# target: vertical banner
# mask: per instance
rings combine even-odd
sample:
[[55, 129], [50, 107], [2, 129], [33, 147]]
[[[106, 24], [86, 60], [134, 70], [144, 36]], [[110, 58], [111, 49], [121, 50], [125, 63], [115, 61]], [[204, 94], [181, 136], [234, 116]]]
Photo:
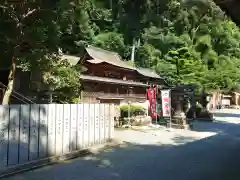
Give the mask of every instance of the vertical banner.
[[170, 90], [163, 90], [161, 91], [162, 101], [162, 116], [165, 117], [170, 117], [171, 115], [171, 101], [170, 94]]
[[157, 96], [157, 88], [149, 88], [147, 91], [147, 99], [149, 102], [151, 115], [153, 119], [157, 118], [157, 111], [156, 113], [157, 109], [156, 105], [157, 103], [157, 98], [156, 100]]

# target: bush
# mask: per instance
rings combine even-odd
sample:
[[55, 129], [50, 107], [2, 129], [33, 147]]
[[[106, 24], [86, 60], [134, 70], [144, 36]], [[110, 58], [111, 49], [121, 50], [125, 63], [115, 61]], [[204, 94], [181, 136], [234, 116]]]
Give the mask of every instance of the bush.
[[120, 107], [121, 117], [128, 117], [128, 112], [130, 113], [130, 117], [140, 115], [144, 115], [146, 111], [147, 110], [143, 107], [138, 105], [129, 105], [131, 106], [127, 105], [124, 105]]

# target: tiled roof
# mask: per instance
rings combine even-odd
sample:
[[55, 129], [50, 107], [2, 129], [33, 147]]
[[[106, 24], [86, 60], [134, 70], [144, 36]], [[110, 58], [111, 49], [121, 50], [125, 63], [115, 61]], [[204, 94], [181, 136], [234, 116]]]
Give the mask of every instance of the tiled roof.
[[122, 61], [120, 55], [118, 53], [112, 52], [105, 50], [92, 46], [88, 46], [86, 49], [87, 52], [93, 59], [87, 61], [94, 64], [96, 64], [104, 62], [123, 68], [131, 70], [135, 70], [135, 68], [127, 64], [126, 62]]
[[162, 79], [156, 72], [150, 69], [144, 68], [138, 68], [135, 70], [139, 71], [137, 72], [144, 76], [158, 79]]
[[131, 66], [126, 62], [122, 60], [121, 59], [120, 55], [117, 53], [105, 50], [92, 46], [88, 46], [86, 49], [87, 53], [94, 59], [88, 60], [87, 61], [91, 63], [96, 64], [104, 62], [120, 67], [131, 70], [135, 70], [140, 74], [144, 76], [153, 78], [162, 79], [157, 73], [150, 69], [144, 68], [136, 68]]
[[[131, 70], [136, 71], [140, 74], [144, 76], [158, 79], [162, 79], [158, 74], [151, 69], [143, 68], [137, 68], [133, 67], [126, 62], [122, 60], [118, 53], [112, 52], [105, 50], [92, 46], [88, 46], [86, 49], [87, 53], [93, 58], [87, 61], [93, 64], [98, 64], [104, 62], [123, 68]], [[80, 58], [76, 56], [66, 55], [62, 55], [61, 58], [62, 60], [66, 60], [72, 65], [76, 65], [80, 60]]]

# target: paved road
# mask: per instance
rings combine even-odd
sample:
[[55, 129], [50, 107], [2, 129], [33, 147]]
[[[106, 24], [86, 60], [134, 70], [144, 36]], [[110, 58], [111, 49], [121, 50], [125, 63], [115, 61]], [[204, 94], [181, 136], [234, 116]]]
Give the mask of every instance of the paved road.
[[[169, 136], [169, 140], [177, 142], [171, 146], [170, 143], [161, 143], [161, 137], [164, 133], [158, 135], [140, 132], [119, 132], [126, 134], [122, 138], [128, 142], [125, 146], [114, 149], [109, 149], [99, 155], [78, 159], [61, 164], [47, 167], [11, 177], [6, 180], [57, 180], [113, 180], [157, 180], [161, 179], [166, 180], [240, 180], [240, 125], [235, 123], [221, 122], [211, 123], [197, 123], [195, 127], [195, 132], [214, 132], [215, 134], [206, 138], [196, 140], [195, 136], [191, 135], [187, 136]], [[140, 143], [150, 138], [149, 143]], [[179, 142], [185, 142], [178, 145]]]

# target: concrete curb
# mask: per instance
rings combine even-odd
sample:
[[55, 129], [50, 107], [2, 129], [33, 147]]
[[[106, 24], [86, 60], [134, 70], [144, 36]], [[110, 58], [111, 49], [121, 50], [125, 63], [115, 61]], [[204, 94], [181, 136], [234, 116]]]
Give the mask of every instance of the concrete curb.
[[22, 173], [36, 169], [49, 165], [53, 165], [61, 163], [65, 162], [64, 161], [80, 157], [84, 157], [84, 156], [93, 154], [97, 154], [101, 152], [106, 149], [110, 148], [117, 147], [124, 143], [125, 142], [118, 141], [114, 139], [112, 139], [110, 140], [104, 144], [96, 145], [87, 149], [83, 149], [59, 156], [49, 157], [44, 159], [33, 161], [23, 164], [7, 168], [7, 169], [0, 171], [0, 179], [6, 177], [15, 175], [19, 173]]

